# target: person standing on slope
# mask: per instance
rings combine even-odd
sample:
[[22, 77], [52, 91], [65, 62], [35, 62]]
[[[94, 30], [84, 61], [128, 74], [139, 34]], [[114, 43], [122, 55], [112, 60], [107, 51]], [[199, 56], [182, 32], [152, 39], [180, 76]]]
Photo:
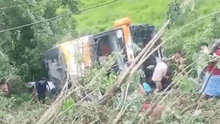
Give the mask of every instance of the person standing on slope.
[[[218, 62], [210, 62], [207, 68], [207, 70], [208, 74], [206, 75], [204, 83], [201, 90], [203, 90], [203, 96], [204, 98], [213, 97], [220, 97], [220, 84], [219, 86], [220, 80], [220, 68], [216, 63]], [[213, 56], [220, 57], [220, 40], [217, 40], [217, 41], [214, 45], [211, 50], [211, 54], [213, 54]]]
[[161, 91], [163, 87], [162, 88], [162, 84], [161, 82], [163, 78], [167, 79], [170, 77], [166, 75], [166, 74], [168, 70], [168, 65], [167, 67], [168, 60], [167, 58], [163, 58], [161, 62], [158, 62], [154, 70], [152, 78], [152, 82], [153, 80], [156, 86], [156, 88], [155, 92], [157, 92]]
[[42, 78], [36, 82], [36, 88], [38, 95], [38, 100], [43, 102], [44, 105], [45, 102], [46, 92], [47, 90], [46, 85], [47, 87], [48, 83], [45, 77]]

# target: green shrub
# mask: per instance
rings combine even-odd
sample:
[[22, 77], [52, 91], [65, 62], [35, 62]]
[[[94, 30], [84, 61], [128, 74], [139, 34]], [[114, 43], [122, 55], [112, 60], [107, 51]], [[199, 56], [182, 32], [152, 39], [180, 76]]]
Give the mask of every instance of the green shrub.
[[199, 115], [195, 115], [194, 113], [192, 114], [181, 115], [181, 111], [171, 111], [167, 113], [163, 113], [161, 121], [162, 123], [160, 124], [178, 124], [176, 123], [181, 124], [199, 124], [203, 123], [201, 124], [209, 123], [209, 121], [206, 117]]
[[191, 91], [195, 90], [195, 86], [193, 81], [188, 78], [183, 78], [180, 82], [179, 87], [182, 92], [187, 93]]
[[76, 112], [76, 108], [74, 99], [70, 97], [68, 99], [67, 98], [63, 104], [63, 110], [67, 110], [66, 113], [70, 115], [72, 115]]
[[25, 93], [23, 94], [18, 95], [14, 94], [9, 97], [9, 98], [2, 96], [0, 96], [0, 100], [1, 102], [0, 106], [0, 110], [7, 111], [15, 109], [21, 105], [21, 104], [30, 100], [31, 100], [31, 96], [28, 94]]

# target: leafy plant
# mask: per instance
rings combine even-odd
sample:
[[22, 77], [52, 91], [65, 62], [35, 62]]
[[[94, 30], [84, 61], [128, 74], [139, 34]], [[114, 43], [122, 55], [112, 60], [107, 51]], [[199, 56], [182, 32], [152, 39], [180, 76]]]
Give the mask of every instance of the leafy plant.
[[[83, 80], [83, 84], [87, 86], [88, 87], [89, 87], [94, 90], [95, 89], [98, 87], [102, 88], [100, 89], [105, 89], [105, 90], [111, 86], [111, 85], [116, 78], [116, 76], [113, 71], [113, 67], [118, 66], [113, 64], [115, 64], [115, 55], [111, 55], [107, 58], [107, 61], [104, 65], [96, 64], [91, 68], [90, 69], [87, 73]], [[117, 52], [116, 54], [118, 54]]]
[[71, 115], [73, 115], [75, 113], [76, 109], [75, 102], [73, 98], [70, 97], [67, 99], [66, 100], [63, 104], [63, 110], [68, 110], [66, 112]]
[[204, 123], [209, 123], [209, 121], [203, 116], [196, 116], [192, 114], [181, 116], [180, 113], [182, 112], [178, 111], [170, 111], [172, 112], [165, 113], [163, 114], [162, 119], [162, 123], [165, 124], [174, 124], [179, 123], [184, 124], [197, 123], [195, 124], [199, 123], [197, 124]]
[[179, 86], [180, 90], [185, 93], [188, 92], [193, 91], [191, 90], [195, 90], [195, 86], [193, 85], [194, 81], [193, 83], [190, 79], [186, 78], [183, 78], [180, 83]]

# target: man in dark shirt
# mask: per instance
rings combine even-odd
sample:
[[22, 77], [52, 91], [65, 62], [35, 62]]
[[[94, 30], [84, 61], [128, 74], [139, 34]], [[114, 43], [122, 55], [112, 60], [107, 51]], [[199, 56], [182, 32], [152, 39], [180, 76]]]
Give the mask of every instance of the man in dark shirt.
[[48, 84], [45, 78], [44, 77], [42, 78], [36, 82], [36, 89], [38, 94], [38, 98], [40, 102], [41, 100], [44, 104], [45, 103], [45, 99], [46, 91], [47, 90], [46, 85], [48, 85]]

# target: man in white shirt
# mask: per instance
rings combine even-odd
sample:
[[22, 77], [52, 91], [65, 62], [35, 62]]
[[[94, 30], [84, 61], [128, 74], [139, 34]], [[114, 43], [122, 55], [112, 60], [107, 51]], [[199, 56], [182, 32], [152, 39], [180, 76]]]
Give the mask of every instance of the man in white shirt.
[[167, 70], [168, 72], [168, 67], [166, 63], [168, 62], [168, 59], [167, 58], [163, 58], [163, 61], [162, 62], [158, 62], [154, 70], [153, 77], [152, 75], [152, 80], [155, 82], [156, 88], [155, 92], [158, 92], [162, 90], [162, 84], [161, 82], [163, 78], [164, 78], [168, 79], [169, 77], [170, 76], [166, 76]]

